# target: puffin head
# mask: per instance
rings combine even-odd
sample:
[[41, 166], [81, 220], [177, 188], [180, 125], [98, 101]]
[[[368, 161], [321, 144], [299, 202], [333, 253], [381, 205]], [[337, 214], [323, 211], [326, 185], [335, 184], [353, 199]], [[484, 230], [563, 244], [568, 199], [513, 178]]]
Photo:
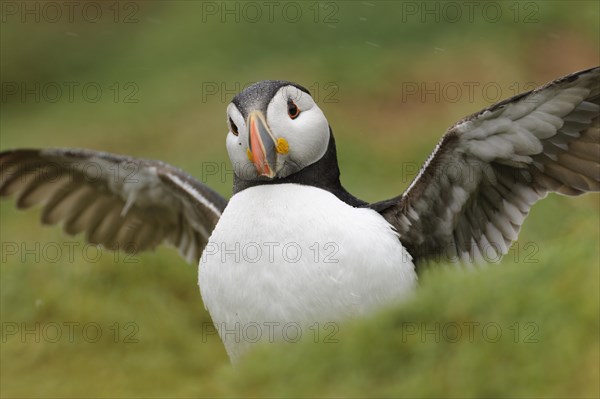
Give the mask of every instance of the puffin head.
[[227, 121], [229, 129], [226, 141], [228, 153], [237, 177], [246, 181], [280, 179], [291, 175], [320, 160], [327, 151], [330, 135], [329, 124], [322, 111], [316, 104], [306, 88], [292, 82], [267, 80], [253, 84], [235, 96], [227, 108]]

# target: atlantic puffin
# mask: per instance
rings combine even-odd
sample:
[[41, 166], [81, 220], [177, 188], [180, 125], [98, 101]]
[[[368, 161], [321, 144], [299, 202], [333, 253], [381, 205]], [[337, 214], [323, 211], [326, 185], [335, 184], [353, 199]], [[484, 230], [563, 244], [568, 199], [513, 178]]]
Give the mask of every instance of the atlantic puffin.
[[109, 248], [134, 252], [152, 249], [162, 243], [174, 245], [188, 261], [198, 264], [200, 293], [233, 362], [256, 343], [294, 339], [317, 323], [335, 322], [366, 314], [402, 300], [414, 290], [419, 265], [433, 260], [469, 264], [497, 260], [508, 251], [532, 205], [551, 192], [572, 196], [600, 190], [600, 66], [561, 77], [535, 90], [512, 97], [462, 119], [447, 130], [408, 188], [399, 196], [371, 204], [353, 196], [341, 184], [333, 133], [328, 121], [306, 88], [288, 81], [260, 81], [235, 96], [227, 108], [226, 146], [234, 171], [233, 194], [229, 201], [185, 172], [162, 162], [81, 149], [16, 149], [0, 152], [0, 196], [15, 196], [18, 209], [42, 204], [42, 224], [61, 224], [68, 234], [86, 233], [87, 241]]

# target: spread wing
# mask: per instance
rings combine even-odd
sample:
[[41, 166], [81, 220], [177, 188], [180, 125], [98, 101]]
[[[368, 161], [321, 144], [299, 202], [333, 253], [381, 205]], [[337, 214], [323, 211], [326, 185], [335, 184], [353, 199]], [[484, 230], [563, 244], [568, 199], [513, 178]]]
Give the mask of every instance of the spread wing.
[[39, 204], [43, 205], [42, 224], [62, 223], [65, 232], [74, 235], [84, 231], [88, 241], [113, 250], [121, 249], [130, 252], [153, 249], [164, 242], [178, 248], [181, 255], [191, 262], [197, 262], [210, 235], [227, 203], [223, 197], [177, 168], [159, 161], [145, 160], [86, 150], [72, 149], [44, 149], [40, 150], [19, 149], [0, 152], [0, 197], [16, 196], [17, 207], [23, 209]]
[[596, 67], [566, 76], [530, 92], [519, 95], [491, 106], [458, 122], [447, 131], [410, 186], [400, 197], [370, 205], [377, 210], [397, 229], [402, 243], [417, 260], [458, 260], [468, 263], [482, 260], [495, 261], [508, 251], [532, 205], [552, 191], [567, 195], [576, 195], [600, 189], [600, 68]]

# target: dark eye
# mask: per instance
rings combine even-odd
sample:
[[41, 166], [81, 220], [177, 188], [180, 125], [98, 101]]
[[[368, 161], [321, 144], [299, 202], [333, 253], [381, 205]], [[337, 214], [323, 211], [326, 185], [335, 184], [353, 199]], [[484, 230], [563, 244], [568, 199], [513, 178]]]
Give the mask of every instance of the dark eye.
[[231, 129], [232, 133], [236, 136], [238, 136], [238, 129], [234, 122], [233, 122], [231, 118], [229, 118], [229, 122]]
[[291, 119], [296, 119], [300, 113], [300, 110], [292, 100], [288, 100], [288, 114]]

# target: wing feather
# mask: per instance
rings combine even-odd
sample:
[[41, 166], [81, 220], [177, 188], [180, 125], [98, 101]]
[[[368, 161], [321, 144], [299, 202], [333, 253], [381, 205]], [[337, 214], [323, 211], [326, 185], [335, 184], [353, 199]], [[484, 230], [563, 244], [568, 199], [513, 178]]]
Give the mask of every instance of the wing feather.
[[531, 207], [550, 192], [573, 195], [600, 190], [600, 68], [596, 67], [566, 76], [537, 89], [501, 102], [459, 121], [447, 131], [405, 193], [395, 198], [369, 205], [381, 213], [397, 230], [401, 240], [415, 259], [425, 261], [435, 259], [458, 260], [468, 263], [497, 260], [508, 251]]
[[20, 149], [0, 152], [0, 197], [15, 196], [17, 208], [24, 209], [37, 205], [42, 205], [42, 224], [62, 224], [65, 231], [72, 235], [84, 233], [89, 242], [102, 245], [109, 249], [121, 249], [131, 252], [153, 249], [162, 242], [176, 246], [184, 257], [191, 262], [197, 262], [203, 249], [227, 202], [218, 194], [177, 168], [158, 161], [145, 160], [86, 150], [70, 149], [56, 149], [34, 150]]

